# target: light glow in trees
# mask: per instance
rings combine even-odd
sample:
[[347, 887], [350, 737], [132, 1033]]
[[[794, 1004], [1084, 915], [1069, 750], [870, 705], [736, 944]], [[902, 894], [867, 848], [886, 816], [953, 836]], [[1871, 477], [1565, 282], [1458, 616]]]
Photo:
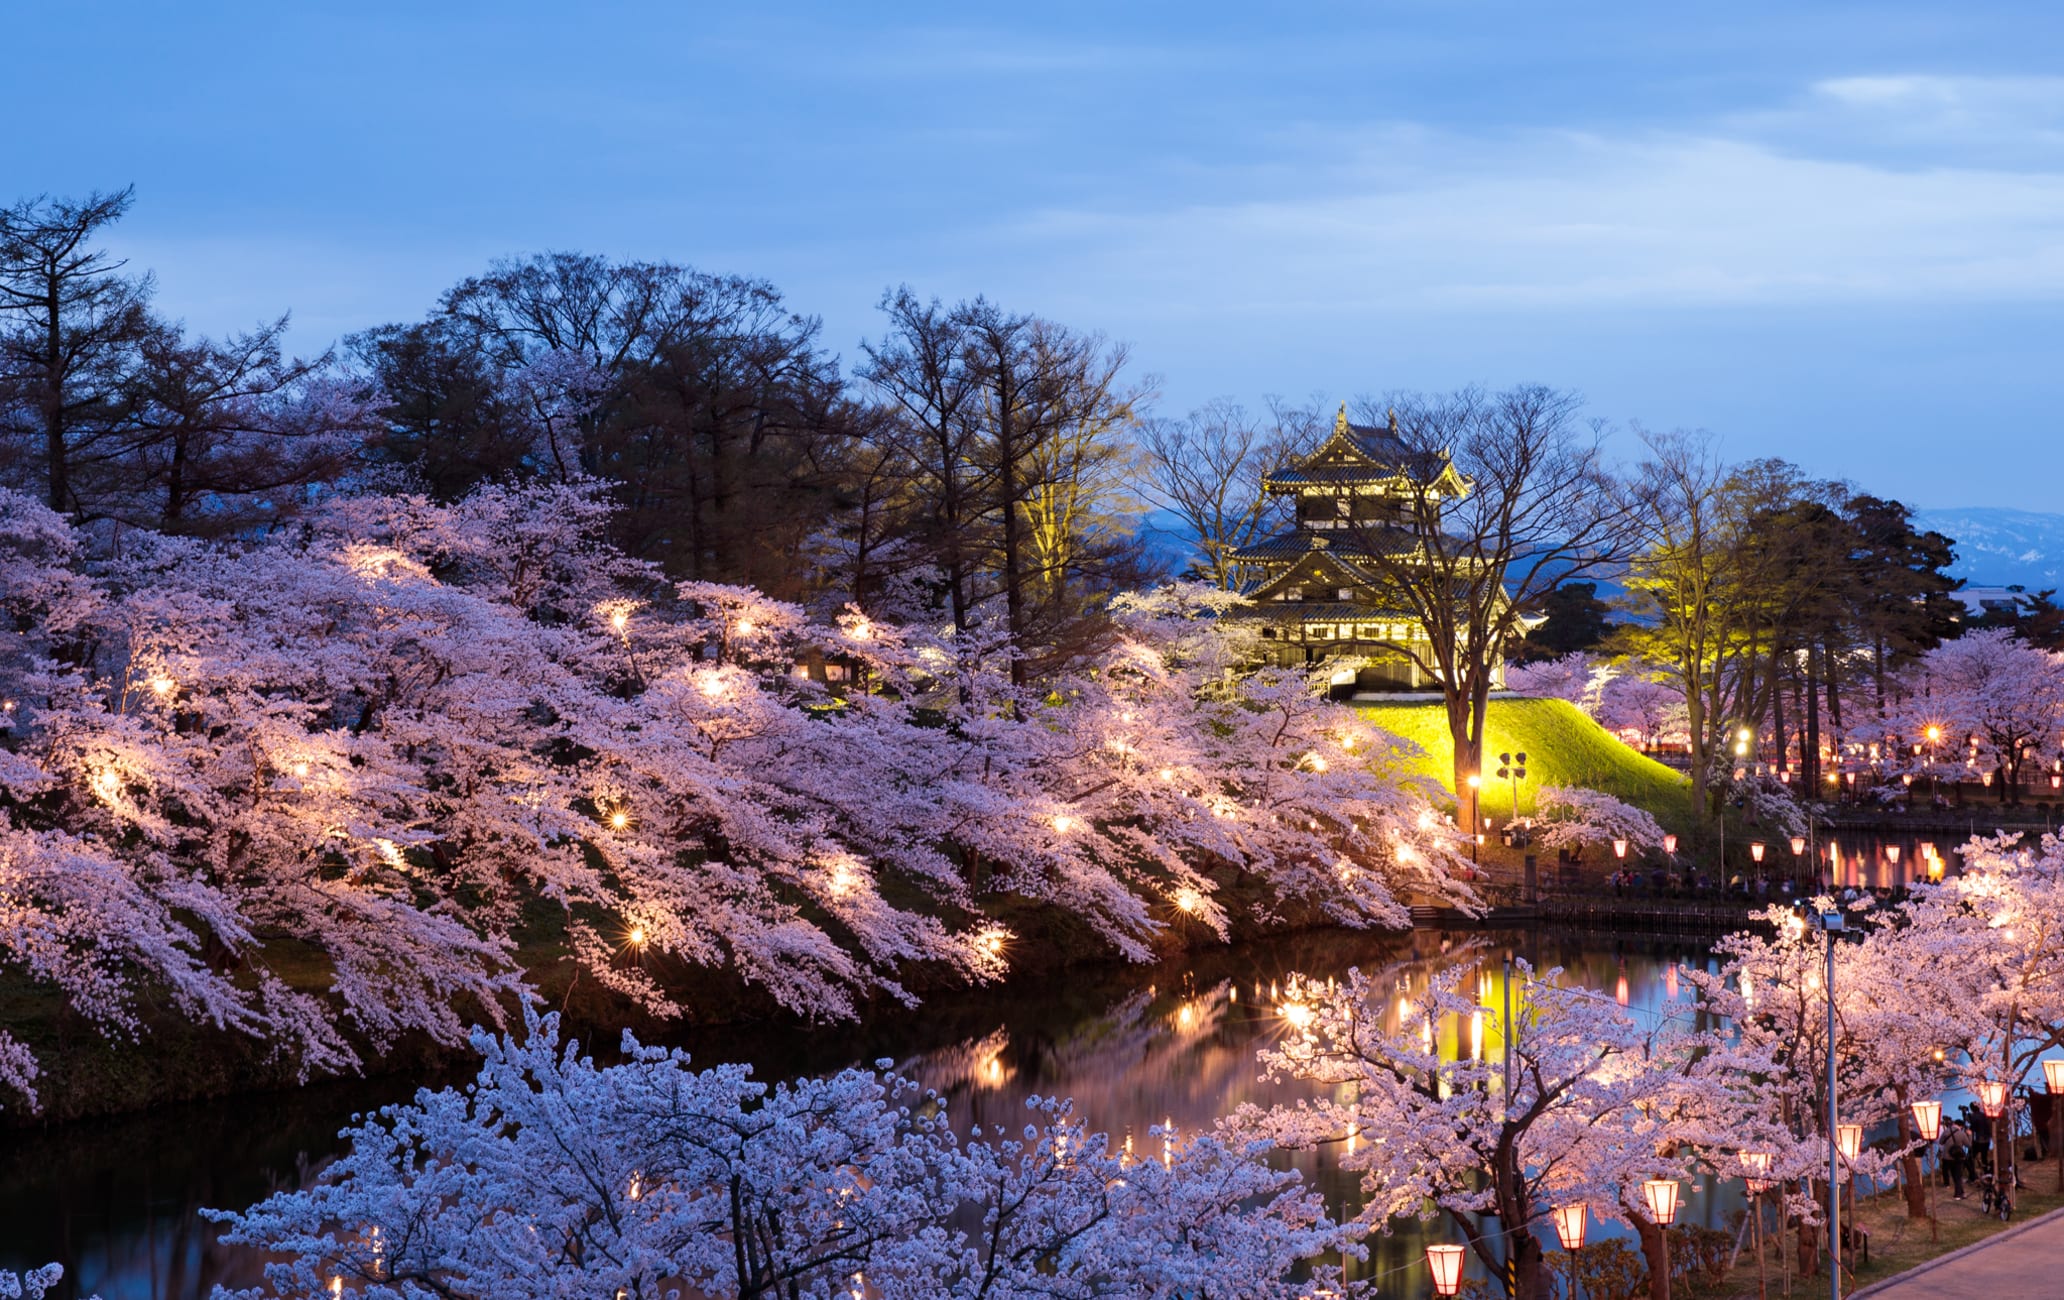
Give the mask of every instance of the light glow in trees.
[[[1295, 1077], [1327, 1085], [1331, 1095], [1270, 1109], [1242, 1106], [1225, 1128], [1293, 1148], [1338, 1143], [1341, 1167], [1360, 1172], [1367, 1201], [1358, 1222], [1379, 1231], [1395, 1216], [1448, 1212], [1485, 1269], [1499, 1275], [1510, 1250], [1520, 1298], [1550, 1295], [1537, 1233], [1554, 1205], [1580, 1199], [1630, 1215], [1646, 1179], [1683, 1177], [1694, 1169], [1694, 1144], [1719, 1104], [1722, 1071], [1733, 1059], [1720, 1041], [1672, 1016], [1645, 1020], [1595, 991], [1569, 987], [1515, 960], [1509, 990], [1488, 989], [1460, 966], [1439, 975], [1421, 994], [1404, 993], [1357, 970], [1337, 985], [1293, 978], [1282, 993], [1285, 1034], [1261, 1056], [1269, 1077]], [[1513, 1009], [1508, 1031], [1501, 993], [1507, 992]]]
[[[0, 497], [0, 602], [20, 633], [0, 648], [10, 700], [0, 758], [0, 863], [18, 897], [0, 947], [110, 1033], [140, 1033], [134, 1005], [147, 984], [183, 1016], [274, 1042], [309, 1072], [345, 1070], [409, 1033], [457, 1044], [470, 1020], [499, 1024], [531, 980], [515, 941], [544, 909], [578, 972], [660, 1016], [686, 1012], [668, 969], [721, 966], [804, 1017], [844, 1017], [873, 994], [914, 1002], [903, 975], [916, 965], [977, 981], [1007, 969], [1011, 943], [990, 908], [1012, 899], [1065, 909], [1126, 957], [1144, 958], [1172, 925], [1216, 932], [1293, 911], [1349, 924], [1403, 924], [1405, 884], [1444, 897], [1452, 837], [1398, 762], [1393, 742], [1294, 673], [1245, 673], [1239, 648], [1193, 592], [1172, 590], [1122, 601], [1107, 645], [1029, 688], [1013, 685], [1009, 641], [983, 621], [958, 635], [845, 610], [821, 617], [740, 587], [671, 583], [598, 541], [608, 512], [589, 483], [481, 490], [451, 506], [406, 496], [342, 497], [272, 538], [209, 542], [127, 533], [120, 558], [101, 558], [59, 517], [21, 495]], [[0, 1081], [28, 1093], [35, 1067], [25, 1052], [0, 1040]], [[316, 988], [275, 970], [288, 943], [322, 970]], [[836, 665], [849, 680], [835, 689], [811, 666]]]

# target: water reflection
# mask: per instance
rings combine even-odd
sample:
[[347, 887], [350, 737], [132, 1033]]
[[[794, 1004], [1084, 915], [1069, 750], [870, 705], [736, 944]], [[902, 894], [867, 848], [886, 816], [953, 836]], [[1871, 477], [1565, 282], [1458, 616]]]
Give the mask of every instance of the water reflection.
[[[1242, 1103], [1265, 1105], [1310, 1094], [1313, 1084], [1262, 1082], [1254, 1053], [1285, 1030], [1275, 997], [1290, 972], [1337, 978], [1356, 965], [1396, 989], [1384, 1012], [1392, 1028], [1409, 1018], [1411, 1002], [1437, 972], [1461, 961], [1476, 966], [1479, 1000], [1488, 1008], [1502, 1006], [1504, 957], [1511, 952], [1539, 968], [1564, 966], [1571, 981], [1612, 994], [1639, 1014], [1653, 1014], [1682, 995], [1674, 963], [1708, 964], [1711, 956], [1690, 947], [1563, 941], [1542, 934], [1484, 935], [1420, 931], [1404, 937], [1321, 933], [1204, 954], [1179, 965], [1078, 972], [989, 994], [936, 1000], [918, 1015], [892, 1014], [841, 1029], [798, 1033], [791, 1029], [692, 1035], [682, 1041], [702, 1063], [749, 1060], [766, 1076], [786, 1075], [886, 1057], [943, 1093], [958, 1125], [1020, 1127], [1030, 1096], [1068, 1096], [1088, 1123], [1130, 1141], [1140, 1157], [1158, 1157], [1155, 1124], [1191, 1134]], [[385, 1079], [167, 1110], [145, 1116], [10, 1136], [0, 1166], [0, 1267], [21, 1268], [57, 1258], [80, 1295], [97, 1291], [108, 1300], [182, 1300], [261, 1280], [262, 1258], [219, 1242], [201, 1207], [246, 1205], [279, 1188], [303, 1185], [339, 1147], [334, 1134], [354, 1113], [409, 1095], [418, 1080]], [[1409, 1222], [1370, 1242], [1371, 1258], [1353, 1276], [1385, 1275], [1384, 1291], [1426, 1286], [1421, 1270], [1427, 1230], [1446, 1240], [1454, 1229], [1438, 1220], [1429, 1230]], [[1341, 1170], [1330, 1149], [1286, 1157], [1342, 1216], [1359, 1204], [1358, 1175]], [[1500, 1051], [1495, 1015], [1439, 1027], [1443, 1052], [1494, 1056]], [[1718, 1227], [1739, 1202], [1702, 1184], [1693, 1188], [1679, 1219]], [[1594, 1239], [1622, 1230], [1594, 1225]]]

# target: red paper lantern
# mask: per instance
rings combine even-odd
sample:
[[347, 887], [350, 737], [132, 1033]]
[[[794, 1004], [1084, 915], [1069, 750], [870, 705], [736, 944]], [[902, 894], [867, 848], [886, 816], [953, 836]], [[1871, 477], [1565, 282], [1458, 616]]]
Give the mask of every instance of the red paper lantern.
[[1427, 1262], [1437, 1296], [1454, 1296], [1458, 1294], [1461, 1286], [1465, 1247], [1459, 1244], [1430, 1244], [1426, 1249]]

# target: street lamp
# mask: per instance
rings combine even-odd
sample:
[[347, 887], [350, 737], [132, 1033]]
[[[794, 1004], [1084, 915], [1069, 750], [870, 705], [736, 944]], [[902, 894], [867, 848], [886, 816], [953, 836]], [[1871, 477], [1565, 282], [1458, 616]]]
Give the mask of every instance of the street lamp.
[[1629, 845], [1628, 839], [1618, 838], [1613, 841], [1613, 849], [1617, 859], [1625, 860]]
[[1482, 782], [1481, 774], [1472, 773], [1465, 779], [1470, 792], [1472, 855], [1472, 864], [1478, 863], [1478, 847], [1481, 843], [1481, 836], [1479, 794]]
[[1663, 1270], [1666, 1286], [1670, 1277], [1668, 1228], [1673, 1225], [1677, 1211], [1679, 1187], [1674, 1179], [1655, 1178], [1647, 1180], [1642, 1184], [1643, 1195], [1653, 1221], [1658, 1225], [1662, 1242]]
[[1460, 1293], [1465, 1249], [1461, 1244], [1446, 1243], [1430, 1245], [1426, 1248], [1426, 1257], [1436, 1296], [1452, 1297]]
[[1588, 1206], [1584, 1201], [1554, 1207], [1552, 1213], [1559, 1243], [1569, 1259], [1570, 1300], [1577, 1300], [1577, 1252], [1584, 1246], [1588, 1225]]
[[1499, 755], [1500, 765], [1497, 771], [1497, 777], [1509, 779], [1512, 798], [1512, 820], [1516, 823], [1518, 819], [1517, 788], [1518, 782], [1526, 776], [1527, 754], [1522, 751], [1517, 753], [1503, 753]]
[[1679, 841], [1677, 834], [1669, 833], [1663, 837], [1663, 847], [1666, 855], [1675, 856]]
[[1751, 842], [1750, 848], [1752, 859], [1758, 866], [1763, 862], [1766, 849], [1766, 845], [1760, 841]]
[[1826, 1057], [1826, 1083], [1829, 1187], [1828, 1206], [1831, 1300], [1841, 1300], [1840, 1201], [1839, 1191], [1840, 1169], [1837, 1146], [1837, 1077], [1835, 979], [1835, 940], [1846, 928], [1843, 916], [1838, 911], [1818, 914], [1815, 924], [1824, 932], [1826, 942], [1824, 984], [1827, 996]]
[[1982, 1114], [1990, 1121], [1993, 1173], [1996, 1188], [2000, 1186], [2003, 1177], [2002, 1150], [2011, 1140], [2011, 1135], [2002, 1140], [2001, 1126], [1998, 1122], [2005, 1112], [2007, 1100], [2007, 1085], [2003, 1082], [1985, 1079], [1974, 1086]]
[[2064, 1190], [2064, 1058], [2047, 1058], [2042, 1061], [2046, 1090], [2051, 1098], [2051, 1114], [2053, 1145], [2058, 1149], [2059, 1163], [2059, 1187]]
[[[1942, 1105], [1938, 1099], [1912, 1102], [1912, 1111], [1917, 1131], [1924, 1141], [1933, 1145], [1939, 1138]], [[1931, 1226], [1931, 1240], [1939, 1240], [1939, 1225], [1933, 1209], [1933, 1180], [1927, 1177], [1924, 1166], [1923, 1181], [1927, 1191], [1927, 1208]], [[1940, 1169], [1940, 1153], [1938, 1149], [1936, 1166]]]

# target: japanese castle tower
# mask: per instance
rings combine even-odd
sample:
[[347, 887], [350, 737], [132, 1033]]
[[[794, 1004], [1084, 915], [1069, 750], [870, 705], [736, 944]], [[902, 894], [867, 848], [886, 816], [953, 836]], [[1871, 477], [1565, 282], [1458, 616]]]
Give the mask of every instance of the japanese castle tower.
[[1371, 562], [1379, 547], [1391, 563], [1418, 550], [1419, 540], [1410, 522], [1413, 501], [1459, 499], [1471, 490], [1447, 455], [1412, 451], [1399, 436], [1394, 411], [1387, 427], [1350, 424], [1343, 404], [1330, 436], [1310, 455], [1277, 468], [1263, 479], [1264, 492], [1295, 499], [1292, 528], [1234, 552], [1231, 558], [1250, 575], [1240, 590], [1254, 603], [1231, 616], [1260, 622], [1269, 661], [1287, 667], [1310, 667], [1329, 659], [1364, 658], [1362, 666], [1344, 665], [1332, 677], [1335, 694], [1432, 688], [1436, 683], [1400, 649], [1427, 641], [1424, 626], [1396, 597], [1386, 596], [1383, 572]]

